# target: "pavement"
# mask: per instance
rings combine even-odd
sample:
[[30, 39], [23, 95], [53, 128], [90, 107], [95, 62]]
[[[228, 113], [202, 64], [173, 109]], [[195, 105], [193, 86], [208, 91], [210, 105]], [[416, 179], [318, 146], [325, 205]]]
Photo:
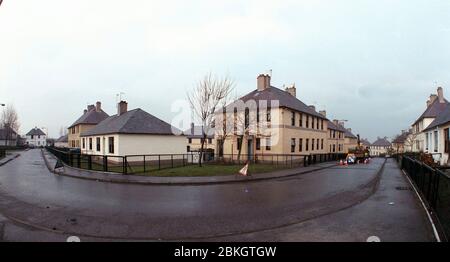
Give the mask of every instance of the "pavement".
[[20, 156], [20, 151], [8, 151], [6, 156], [4, 158], [0, 159], [0, 166], [2, 166], [8, 163], [16, 158]]
[[[267, 241], [365, 241], [368, 235], [377, 235], [384, 241], [433, 241], [431, 230], [425, 218], [425, 212], [418, 203], [413, 191], [391, 189], [404, 185], [405, 181], [391, 160], [375, 159], [368, 165], [338, 166], [288, 177], [248, 182], [198, 185], [150, 185], [107, 183], [55, 175], [48, 170], [39, 149], [25, 151], [20, 158], [0, 168], [0, 241], [65, 241], [68, 236], [76, 235], [84, 241]], [[385, 202], [395, 202], [391, 206]]]
[[64, 165], [64, 169], [60, 168], [55, 171], [54, 168], [58, 159], [52, 154], [46, 150], [42, 150], [45, 162], [50, 171], [60, 175], [105, 182], [121, 183], [140, 184], [167, 185], [190, 185], [213, 184], [254, 181], [293, 176], [320, 170], [336, 166], [337, 162], [328, 162], [311, 165], [307, 167], [302, 166], [294, 168], [257, 174], [253, 174], [250, 176], [228, 175], [216, 176], [192, 177], [160, 177], [154, 176], [132, 175], [128, 174], [126, 175], [114, 173], [79, 169]]

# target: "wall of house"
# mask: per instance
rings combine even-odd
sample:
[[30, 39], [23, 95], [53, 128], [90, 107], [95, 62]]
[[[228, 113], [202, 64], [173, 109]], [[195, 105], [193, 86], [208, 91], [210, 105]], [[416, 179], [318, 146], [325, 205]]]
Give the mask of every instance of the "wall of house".
[[91, 124], [80, 124], [68, 129], [68, 143], [69, 147], [74, 148], [81, 148], [81, 144], [80, 133], [87, 131], [91, 129], [97, 125]]
[[[189, 143], [189, 139], [187, 137], [186, 139], [187, 143], [187, 147], [189, 147], [189, 151], [199, 151], [201, 148], [201, 139], [199, 138], [192, 138], [190, 139], [191, 143]], [[211, 140], [211, 143], [209, 143], [209, 139], [206, 139], [204, 146], [205, 149], [209, 149], [216, 150], [216, 141], [213, 137]], [[186, 152], [188, 152], [187, 149]]]
[[344, 153], [348, 153], [350, 151], [348, 150], [354, 149], [358, 146], [357, 139], [358, 138], [355, 138], [345, 137], [344, 142]]
[[[329, 153], [344, 153], [345, 151], [345, 140], [344, 133], [336, 130], [333, 138], [333, 131], [335, 130], [328, 129], [327, 132], [327, 143], [326, 152]], [[333, 147], [334, 145], [334, 149], [333, 151]]]
[[383, 154], [387, 154], [390, 147], [378, 146], [370, 146], [369, 151], [370, 151], [370, 155], [373, 156], [378, 156]]
[[69, 147], [69, 146], [68, 142], [55, 142], [54, 146], [57, 147], [61, 148], [65, 148]]
[[27, 135], [26, 138], [26, 142], [28, 145], [41, 146], [46, 146], [46, 136], [44, 135], [35, 135], [34, 134], [33, 139], [31, 135]]

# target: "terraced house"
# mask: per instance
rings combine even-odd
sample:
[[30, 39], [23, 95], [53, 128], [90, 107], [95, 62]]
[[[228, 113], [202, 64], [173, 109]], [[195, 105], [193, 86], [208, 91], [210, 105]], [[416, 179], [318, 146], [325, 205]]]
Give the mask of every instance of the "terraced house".
[[370, 149], [370, 155], [373, 156], [382, 156], [388, 154], [392, 146], [390, 142], [388, 141], [387, 137], [378, 137], [376, 141], [371, 144]]
[[81, 148], [80, 134], [89, 130], [94, 127], [103, 120], [110, 116], [102, 110], [101, 106], [101, 102], [96, 102], [96, 105], [88, 105], [87, 108], [83, 111], [83, 115], [78, 118], [73, 124], [68, 127], [68, 146], [72, 148]]
[[358, 145], [358, 137], [353, 134], [351, 128], [346, 128], [346, 130], [344, 134], [344, 152], [347, 153], [351, 150], [356, 148]]
[[[187, 146], [186, 151], [189, 152], [195, 152], [200, 151], [201, 147], [202, 141], [204, 138], [204, 134], [208, 131], [204, 130], [203, 126], [195, 126], [192, 122], [191, 127], [191, 128], [183, 132], [186, 137], [187, 141]], [[214, 153], [216, 146], [214, 135], [214, 130], [210, 130], [211, 134], [207, 134], [207, 138], [204, 142], [204, 151], [210, 152]]]
[[[257, 88], [226, 107], [226, 112], [217, 112], [216, 119], [222, 119], [217, 122], [235, 126], [229, 135], [225, 137], [222, 128], [216, 128], [217, 151], [219, 155], [236, 156], [240, 150], [244, 158], [251, 158], [257, 154], [260, 159], [264, 155], [276, 154], [295, 155], [301, 155], [324, 153], [328, 152], [326, 147], [327, 131], [327, 118], [316, 111], [314, 106], [308, 106], [297, 98], [295, 85], [288, 86], [283, 90], [271, 85], [271, 76], [267, 74], [262, 74], [257, 77]], [[223, 146], [221, 141], [224, 137]]]
[[327, 141], [328, 152], [331, 153], [344, 153], [345, 135], [345, 134], [347, 130], [343, 127], [343, 123], [338, 121], [339, 120], [334, 120], [332, 121], [328, 121], [327, 128], [328, 132]]

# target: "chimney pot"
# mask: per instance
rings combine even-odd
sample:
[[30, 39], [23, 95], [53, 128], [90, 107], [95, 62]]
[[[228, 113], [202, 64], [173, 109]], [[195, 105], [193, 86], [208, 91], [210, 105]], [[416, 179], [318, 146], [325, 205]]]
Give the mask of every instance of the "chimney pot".
[[437, 90], [437, 95], [440, 103], [444, 103], [445, 102], [444, 100], [443, 89], [442, 87], [438, 87]]
[[294, 84], [290, 86], [285, 88], [285, 91], [289, 93], [291, 95], [295, 97], [296, 97], [296, 89], [295, 84]]
[[97, 112], [101, 111], [101, 103], [102, 102], [98, 101], [96, 103], [96, 110]]
[[127, 112], [127, 104], [129, 104], [125, 101], [120, 101], [118, 105], [118, 116], [119, 116]]
[[260, 74], [257, 78], [257, 89], [258, 91], [262, 91], [269, 88], [270, 86], [270, 79], [271, 79], [270, 75], [266, 74]]

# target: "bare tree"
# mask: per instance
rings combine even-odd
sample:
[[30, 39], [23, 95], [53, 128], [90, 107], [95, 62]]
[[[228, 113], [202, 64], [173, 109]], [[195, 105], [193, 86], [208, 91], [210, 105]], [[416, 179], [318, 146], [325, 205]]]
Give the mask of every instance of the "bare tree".
[[13, 133], [13, 131], [17, 133], [20, 127], [20, 125], [17, 112], [13, 105], [8, 105], [4, 111], [2, 113], [1, 119], [1, 123], [5, 130], [5, 145], [8, 145], [8, 141], [12, 139]]
[[197, 85], [193, 91], [188, 93], [187, 96], [195, 117], [201, 122], [203, 128], [200, 153], [199, 158], [199, 166], [202, 167], [202, 161], [204, 148], [204, 144], [207, 138], [207, 136], [213, 133], [212, 127], [216, 111], [225, 99], [226, 100], [234, 87], [234, 82], [228, 77], [218, 78], [210, 73], [197, 83]]
[[406, 138], [404, 144], [405, 147], [404, 150], [407, 151], [407, 147], [410, 151], [413, 151], [413, 147], [417, 140], [417, 137], [418, 133], [413, 133], [411, 132]]

